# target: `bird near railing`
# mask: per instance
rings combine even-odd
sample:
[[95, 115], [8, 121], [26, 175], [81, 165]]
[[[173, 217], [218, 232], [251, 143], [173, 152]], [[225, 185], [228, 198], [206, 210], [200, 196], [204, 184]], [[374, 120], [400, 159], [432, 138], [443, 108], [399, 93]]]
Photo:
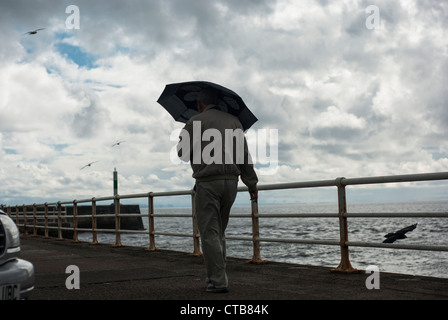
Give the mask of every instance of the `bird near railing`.
[[399, 239], [404, 239], [408, 237], [405, 235], [407, 232], [411, 232], [413, 230], [417, 227], [417, 224], [413, 224], [413, 225], [406, 227], [395, 232], [386, 234], [384, 237], [387, 238], [382, 242], [385, 243], [392, 243]]

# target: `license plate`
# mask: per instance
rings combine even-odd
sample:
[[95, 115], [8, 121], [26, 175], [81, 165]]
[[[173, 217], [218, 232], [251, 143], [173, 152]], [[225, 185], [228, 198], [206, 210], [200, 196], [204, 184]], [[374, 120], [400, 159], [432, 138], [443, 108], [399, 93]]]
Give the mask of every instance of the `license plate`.
[[0, 300], [19, 300], [20, 298], [20, 285], [18, 284], [12, 284], [8, 285], [0, 286]]

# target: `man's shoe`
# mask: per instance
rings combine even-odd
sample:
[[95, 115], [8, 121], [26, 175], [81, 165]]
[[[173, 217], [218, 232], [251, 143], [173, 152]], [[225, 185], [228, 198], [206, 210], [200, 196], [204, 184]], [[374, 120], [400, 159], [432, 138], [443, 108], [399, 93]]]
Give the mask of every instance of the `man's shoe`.
[[228, 288], [226, 287], [218, 287], [212, 284], [209, 284], [207, 287], [206, 292], [213, 293], [228, 293]]

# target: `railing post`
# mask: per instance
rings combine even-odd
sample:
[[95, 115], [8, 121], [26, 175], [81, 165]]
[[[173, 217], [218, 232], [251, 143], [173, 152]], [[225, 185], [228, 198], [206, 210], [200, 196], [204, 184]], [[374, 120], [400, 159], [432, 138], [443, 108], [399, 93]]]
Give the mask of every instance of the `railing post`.
[[342, 184], [343, 177], [336, 179], [336, 185], [338, 189], [338, 215], [339, 219], [340, 239], [341, 256], [341, 260], [337, 268], [331, 269], [331, 272], [340, 273], [358, 273], [361, 271], [352, 267], [349, 258], [349, 249], [346, 243], [348, 240], [348, 236], [347, 217], [344, 215], [347, 213], [346, 198], [345, 185]]
[[77, 202], [75, 199], [73, 202], [73, 238], [74, 242], [79, 242], [78, 235], [78, 229], [77, 231], [78, 223], [78, 219], [77, 215], [78, 213], [78, 207]]
[[58, 203], [58, 239], [61, 240], [63, 239], [62, 234], [62, 206], [60, 200]]
[[11, 208], [9, 205], [7, 208], [7, 215], [11, 218], [12, 217]]
[[149, 246], [148, 251], [158, 251], [155, 244], [154, 225], [154, 200], [153, 193], [149, 191], [148, 196], [148, 221], [149, 227], [148, 225], [149, 242]]
[[35, 202], [33, 205], [33, 236], [37, 236], [37, 205]]
[[49, 203], [45, 202], [44, 213], [45, 223], [44, 236], [45, 238], [49, 238], [48, 225], [48, 204]]
[[96, 227], [96, 202], [95, 198], [92, 198], [92, 244], [98, 244]]
[[196, 257], [203, 256], [203, 255], [200, 249], [200, 245], [199, 234], [198, 226], [196, 216], [195, 196], [195, 192], [193, 189], [191, 192], [192, 213], [193, 233], [193, 239], [194, 249], [193, 253], [189, 254], [192, 256], [198, 256]]
[[116, 195], [115, 198], [115, 226], [116, 238], [115, 247], [119, 247], [122, 246], [121, 239], [120, 228], [121, 230], [120, 215], [120, 200], [118, 195]]
[[19, 209], [17, 204], [16, 207], [16, 225], [19, 225]]
[[256, 200], [251, 200], [251, 206], [252, 228], [253, 250], [253, 256], [251, 260], [247, 261], [247, 263], [258, 264], [263, 264], [268, 262], [266, 260], [262, 260], [260, 255], [259, 234], [259, 227], [258, 208], [258, 204]]
[[27, 208], [25, 204], [23, 206], [22, 212], [23, 210], [24, 224], [24, 233], [27, 237], [28, 233], [27, 226]]

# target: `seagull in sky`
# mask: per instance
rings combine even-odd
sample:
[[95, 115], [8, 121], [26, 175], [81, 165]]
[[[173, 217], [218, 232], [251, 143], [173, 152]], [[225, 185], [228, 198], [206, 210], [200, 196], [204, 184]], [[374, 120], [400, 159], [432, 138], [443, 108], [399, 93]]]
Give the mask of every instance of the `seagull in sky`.
[[111, 147], [118, 146], [122, 143], [126, 141], [119, 141], [115, 143], [112, 145], [113, 146]]
[[96, 161], [92, 162], [82, 167], [80, 170], [82, 170], [87, 167], [91, 167], [92, 164], [97, 162], [99, 161]]
[[23, 34], [25, 35], [34, 35], [38, 33], [38, 31], [46, 29], [44, 28], [40, 28], [38, 29], [37, 29], [33, 31], [30, 31]]

